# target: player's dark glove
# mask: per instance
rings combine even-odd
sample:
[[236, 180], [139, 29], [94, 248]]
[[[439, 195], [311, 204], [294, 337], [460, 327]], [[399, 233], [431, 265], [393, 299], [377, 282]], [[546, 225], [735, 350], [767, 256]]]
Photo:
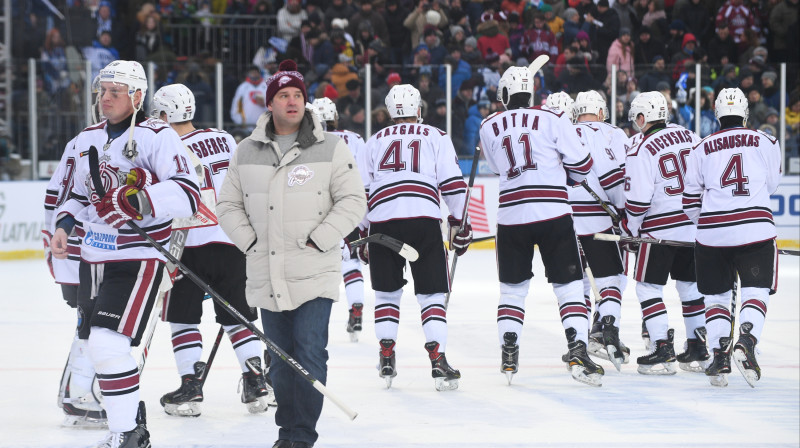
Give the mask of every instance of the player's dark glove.
[[158, 178], [148, 170], [140, 167], [137, 167], [130, 170], [126, 177], [126, 185], [133, 187], [140, 191], [158, 182]]
[[[361, 262], [365, 264], [369, 264], [369, 253], [368, 244], [364, 244], [357, 246], [357, 257]], [[363, 229], [359, 227], [358, 231], [359, 235], [359, 239], [368, 237], [368, 229]]]
[[456, 219], [453, 215], [448, 216], [449, 232], [449, 243], [451, 248], [455, 250], [457, 255], [460, 256], [466, 252], [473, 238], [473, 234], [471, 224], [468, 222], [462, 226], [461, 220]]
[[344, 241], [349, 251], [350, 259], [358, 259], [358, 246], [352, 246], [351, 243], [359, 239], [360, 239], [360, 235], [358, 226], [353, 231], [344, 238]]
[[99, 203], [95, 204], [97, 215], [109, 225], [117, 229], [123, 227], [127, 221], [132, 219], [141, 220], [142, 216], [137, 208], [130, 201], [131, 198], [138, 203], [136, 197], [137, 189], [131, 186], [127, 186], [118, 187], [106, 193]]
[[[631, 242], [621, 242], [620, 247], [624, 250], [631, 253], [638, 253], [639, 247], [639, 243]], [[620, 231], [622, 236], [627, 237], [631, 237], [633, 236], [627, 225], [627, 217], [620, 222]]]

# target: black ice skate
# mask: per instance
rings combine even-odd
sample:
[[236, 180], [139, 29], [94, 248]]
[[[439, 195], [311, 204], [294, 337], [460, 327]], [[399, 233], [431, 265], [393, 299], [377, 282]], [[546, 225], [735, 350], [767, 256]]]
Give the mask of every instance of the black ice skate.
[[700, 327], [694, 330], [696, 338], [691, 338], [686, 341], [683, 353], [677, 355], [676, 358], [679, 363], [679, 367], [683, 370], [691, 372], [703, 373], [710, 363], [710, 357], [706, 345], [707, 335], [705, 327]]
[[69, 385], [69, 381], [67, 381], [64, 392], [64, 396], [61, 405], [62, 409], [65, 414], [64, 420], [61, 426], [84, 429], [107, 429], [107, 418], [105, 410], [104, 411], [92, 392], [83, 397], [72, 398]]
[[602, 337], [604, 346], [609, 359], [619, 372], [621, 369], [621, 364], [629, 363], [630, 350], [619, 340], [619, 329], [614, 325], [615, 319], [614, 317], [609, 315], [602, 318], [603, 329], [602, 332]]
[[649, 352], [652, 348], [651, 347], [651, 342], [649, 332], [644, 321], [642, 322], [641, 337], [645, 345], [645, 349]]
[[754, 388], [756, 382], [760, 379], [761, 371], [756, 359], [756, 349], [757, 339], [750, 333], [754, 325], [749, 322], [743, 322], [740, 327], [740, 335], [733, 349], [733, 359], [738, 369], [750, 386]]
[[350, 337], [351, 342], [358, 342], [359, 335], [362, 330], [362, 322], [363, 304], [359, 303], [355, 303], [349, 311], [349, 317], [346, 329]]
[[246, 404], [248, 411], [253, 414], [266, 412], [268, 408], [271, 394], [266, 382], [264, 374], [261, 368], [261, 359], [258, 357], [252, 357], [245, 362], [249, 371], [242, 374], [242, 382], [243, 386], [241, 396], [242, 403]]
[[600, 366], [596, 364], [590, 359], [584, 341], [576, 340], [577, 332], [574, 328], [567, 328], [565, 332], [568, 342], [568, 353], [561, 358], [565, 360], [568, 370], [576, 381], [589, 385], [597, 387], [602, 386], [602, 377], [604, 374], [604, 369]]
[[443, 352], [439, 352], [439, 342], [432, 341], [425, 344], [425, 348], [429, 355], [432, 367], [432, 376], [435, 380], [435, 387], [437, 391], [456, 390], [459, 384], [458, 380], [461, 376], [460, 372], [449, 365]]
[[637, 358], [638, 368], [639, 373], [647, 375], [673, 375], [677, 373], [676, 364], [676, 360], [673, 343], [674, 335], [674, 330], [669, 328], [667, 340], [655, 340], [652, 351], [646, 355]]
[[181, 386], [176, 390], [166, 394], [161, 397], [160, 402], [167, 414], [175, 416], [196, 417], [201, 415], [199, 403], [203, 401], [202, 384], [200, 378], [203, 374], [205, 367], [205, 363], [197, 361], [194, 365], [195, 374], [181, 376]]
[[144, 402], [140, 400], [136, 421], [137, 425], [133, 430], [120, 433], [112, 432], [103, 440], [96, 445], [95, 448], [151, 448], [149, 433], [146, 427], [146, 412]]
[[519, 345], [516, 344], [517, 338], [517, 334], [514, 332], [506, 332], [503, 337], [504, 343], [501, 348], [501, 357], [502, 361], [501, 368], [501, 372], [505, 373], [509, 385], [510, 385], [514, 374], [518, 372], [519, 356]]
[[730, 352], [732, 343], [732, 339], [729, 337], [724, 337], [719, 340], [720, 348], [713, 348], [713, 354], [714, 356], [709, 366], [706, 368], [705, 373], [708, 377], [711, 385], [719, 387], [725, 387], [728, 385], [727, 376], [731, 371], [730, 358]]
[[391, 339], [381, 339], [379, 343], [381, 347], [379, 354], [380, 358], [378, 368], [380, 377], [384, 378], [386, 385], [386, 389], [391, 388], [393, 378], [397, 375], [395, 362], [396, 362], [394, 349], [395, 341]]

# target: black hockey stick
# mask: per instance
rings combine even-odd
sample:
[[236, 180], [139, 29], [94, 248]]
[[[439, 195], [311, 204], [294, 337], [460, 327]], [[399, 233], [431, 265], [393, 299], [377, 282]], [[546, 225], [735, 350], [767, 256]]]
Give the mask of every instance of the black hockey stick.
[[350, 247], [355, 247], [369, 243], [379, 244], [397, 253], [412, 263], [417, 260], [419, 256], [418, 252], [413, 247], [387, 235], [379, 233], [375, 233], [363, 238], [359, 239], [349, 243]]
[[[641, 237], [632, 237], [599, 233], [594, 233], [594, 239], [596, 240], [638, 243], [657, 244], [681, 247], [694, 247], [696, 243], [671, 240], [660, 239]], [[800, 256], [800, 250], [781, 249], [777, 249], [777, 253], [780, 255], [785, 255]]]
[[211, 366], [215, 358], [216, 353], [219, 347], [224, 333], [224, 329], [221, 324], [213, 346], [209, 356], [208, 360], [205, 364], [202, 375], [200, 379], [200, 383], [201, 389], [204, 384], [206, 380]]
[[473, 239], [470, 244], [478, 243], [480, 242], [487, 241], [495, 239], [495, 235], [489, 235], [491, 236], [487, 236], [476, 238]]
[[619, 225], [620, 221], [620, 216], [609, 206], [607, 202], [602, 199], [588, 184], [585, 179], [580, 183], [586, 190], [612, 219], [614, 225]]
[[[467, 223], [469, 204], [471, 197], [471, 193], [475, 178], [481, 149], [480, 146], [476, 146], [471, 168], [470, 176], [467, 189], [461, 221], [462, 226]], [[449, 277], [450, 284], [445, 299], [445, 310], [448, 308], [450, 295], [451, 295], [454, 276], [458, 258], [458, 254], [456, 251], [453, 256], [452, 264]], [[460, 225], [456, 231], [456, 235], [462, 230]]]
[[[135, 222], [128, 220], [127, 225], [148, 242], [157, 250], [176, 266], [198, 286], [211, 296], [214, 301], [224, 308], [240, 323], [249, 329], [294, 370], [312, 384], [313, 387], [339, 407], [352, 421], [358, 414], [342, 402], [295, 360], [266, 336], [253, 323], [248, 320], [210, 286], [169, 252], [166, 248], [156, 241]], [[90, 176], [96, 192], [101, 197], [105, 196], [105, 190], [100, 177], [98, 153], [96, 147], [92, 146], [89, 151]]]

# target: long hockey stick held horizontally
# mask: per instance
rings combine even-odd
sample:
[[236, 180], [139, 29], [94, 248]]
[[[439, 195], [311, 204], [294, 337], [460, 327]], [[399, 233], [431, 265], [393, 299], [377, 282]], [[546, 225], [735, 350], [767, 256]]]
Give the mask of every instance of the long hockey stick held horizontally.
[[[607, 234], [597, 233], [593, 235], [595, 240], [638, 243], [657, 244], [681, 247], [695, 247], [695, 242], [688, 242], [642, 237], [632, 237]], [[782, 249], [777, 249], [777, 253], [780, 255], [785, 255], [800, 256], [800, 250]]]
[[397, 253], [412, 263], [417, 260], [419, 256], [418, 252], [411, 246], [401, 241], [381, 233], [375, 233], [363, 238], [359, 239], [349, 243], [351, 247], [354, 247], [369, 243], [379, 244]]

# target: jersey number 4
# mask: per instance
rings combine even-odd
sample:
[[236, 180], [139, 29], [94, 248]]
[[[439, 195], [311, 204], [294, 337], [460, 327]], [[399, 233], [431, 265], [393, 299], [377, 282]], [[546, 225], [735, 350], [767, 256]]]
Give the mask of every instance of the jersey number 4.
[[722, 188], [730, 186], [736, 186], [732, 191], [732, 196], [748, 196], [750, 191], [744, 187], [749, 182], [749, 178], [744, 175], [742, 159], [742, 155], [738, 153], [732, 156], [725, 168], [720, 180], [720, 184]]
[[[403, 159], [402, 154], [402, 140], [393, 140], [380, 160], [379, 167], [379, 171], [401, 171], [406, 169], [406, 163]], [[420, 173], [420, 150], [421, 140], [412, 140], [408, 145], [411, 151], [411, 172]]]

